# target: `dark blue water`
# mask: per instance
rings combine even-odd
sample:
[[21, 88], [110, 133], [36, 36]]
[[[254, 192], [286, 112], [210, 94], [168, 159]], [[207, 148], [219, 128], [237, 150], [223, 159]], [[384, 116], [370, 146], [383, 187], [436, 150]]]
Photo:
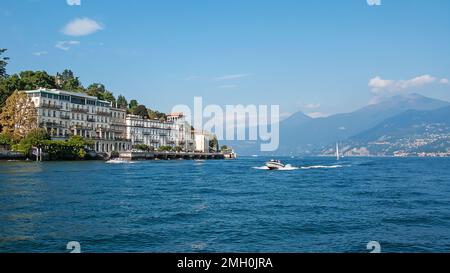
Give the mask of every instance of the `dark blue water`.
[[83, 252], [368, 252], [365, 245], [370, 241], [379, 241], [383, 252], [450, 252], [450, 159], [416, 158], [345, 158], [338, 163], [333, 158], [283, 158], [285, 162], [304, 168], [281, 171], [269, 171], [253, 167], [262, 166], [267, 158], [258, 157], [226, 161], [150, 161], [131, 164], [106, 164], [102, 162], [54, 162], [40, 163], [0, 162], [0, 252], [67, 252], [66, 245], [68, 241], [79, 241]]

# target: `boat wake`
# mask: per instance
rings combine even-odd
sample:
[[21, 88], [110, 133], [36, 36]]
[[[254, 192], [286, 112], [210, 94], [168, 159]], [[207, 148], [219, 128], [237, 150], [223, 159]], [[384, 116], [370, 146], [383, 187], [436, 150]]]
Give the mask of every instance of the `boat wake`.
[[300, 168], [305, 170], [312, 169], [332, 169], [345, 167], [342, 165], [327, 165], [329, 166], [323, 165], [317, 165], [313, 166], [305, 166]]
[[133, 161], [126, 161], [128, 160], [118, 161], [111, 160], [109, 161], [104, 162], [107, 164], [133, 164], [137, 162]]

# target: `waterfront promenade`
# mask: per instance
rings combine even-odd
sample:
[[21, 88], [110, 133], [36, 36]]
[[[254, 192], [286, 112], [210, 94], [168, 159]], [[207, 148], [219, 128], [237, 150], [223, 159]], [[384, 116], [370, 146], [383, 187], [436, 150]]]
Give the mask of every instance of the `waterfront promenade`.
[[188, 160], [221, 159], [225, 159], [224, 153], [207, 153], [185, 152], [173, 152], [155, 151], [151, 152], [131, 151], [127, 152], [123, 152], [119, 153], [119, 157], [123, 159], [134, 160], [172, 160], [183, 159]]

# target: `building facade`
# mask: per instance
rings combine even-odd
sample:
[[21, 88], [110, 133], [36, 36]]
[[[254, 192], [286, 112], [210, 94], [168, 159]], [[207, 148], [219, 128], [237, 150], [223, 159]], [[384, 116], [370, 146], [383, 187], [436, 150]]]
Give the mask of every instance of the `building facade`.
[[194, 133], [195, 141], [195, 151], [198, 152], [206, 153], [210, 152], [210, 139], [209, 134], [207, 134], [203, 132], [199, 132], [195, 131]]
[[165, 146], [176, 147], [176, 142], [175, 136], [173, 133], [172, 128], [173, 124], [170, 122], [142, 118], [141, 116], [131, 115], [126, 115], [126, 135], [127, 139], [130, 139], [133, 145], [144, 144], [150, 147], [157, 149], [162, 148], [160, 147]]
[[195, 149], [194, 135], [194, 131], [191, 125], [186, 121], [186, 116], [182, 113], [172, 113], [167, 115], [167, 121], [172, 124], [172, 133], [174, 136], [176, 141], [175, 146], [181, 147], [185, 151], [194, 151]]
[[94, 141], [94, 151], [108, 153], [115, 151], [119, 152], [132, 150], [133, 145], [144, 144], [155, 149], [159, 149], [164, 146], [177, 147], [184, 151], [194, 151], [209, 152], [209, 136], [203, 133], [196, 136], [193, 127], [187, 122], [183, 113], [176, 113], [168, 114], [166, 121], [149, 119], [127, 114], [127, 110], [113, 107], [111, 103], [83, 93], [78, 93], [60, 90], [38, 89], [39, 90], [24, 91], [32, 100], [37, 110], [38, 126], [46, 129], [53, 140], [66, 140], [75, 134]]
[[78, 135], [94, 141], [94, 149], [98, 152], [102, 152], [123, 151], [131, 149], [131, 142], [124, 137], [125, 114], [124, 110], [117, 109], [113, 109], [110, 102], [99, 100], [95, 97], [89, 96], [85, 94], [59, 90], [39, 89], [25, 92], [32, 100], [37, 110], [38, 122], [38, 126], [47, 130], [52, 139], [63, 140], [67, 139], [73, 135]]

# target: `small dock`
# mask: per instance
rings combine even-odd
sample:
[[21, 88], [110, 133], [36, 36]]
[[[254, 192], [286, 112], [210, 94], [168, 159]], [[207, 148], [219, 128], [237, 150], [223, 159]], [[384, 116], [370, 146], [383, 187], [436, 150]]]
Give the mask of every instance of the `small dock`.
[[119, 157], [123, 159], [132, 160], [178, 160], [182, 159], [187, 160], [218, 160], [225, 159], [224, 154], [220, 153], [206, 153], [184, 152], [121, 152]]

